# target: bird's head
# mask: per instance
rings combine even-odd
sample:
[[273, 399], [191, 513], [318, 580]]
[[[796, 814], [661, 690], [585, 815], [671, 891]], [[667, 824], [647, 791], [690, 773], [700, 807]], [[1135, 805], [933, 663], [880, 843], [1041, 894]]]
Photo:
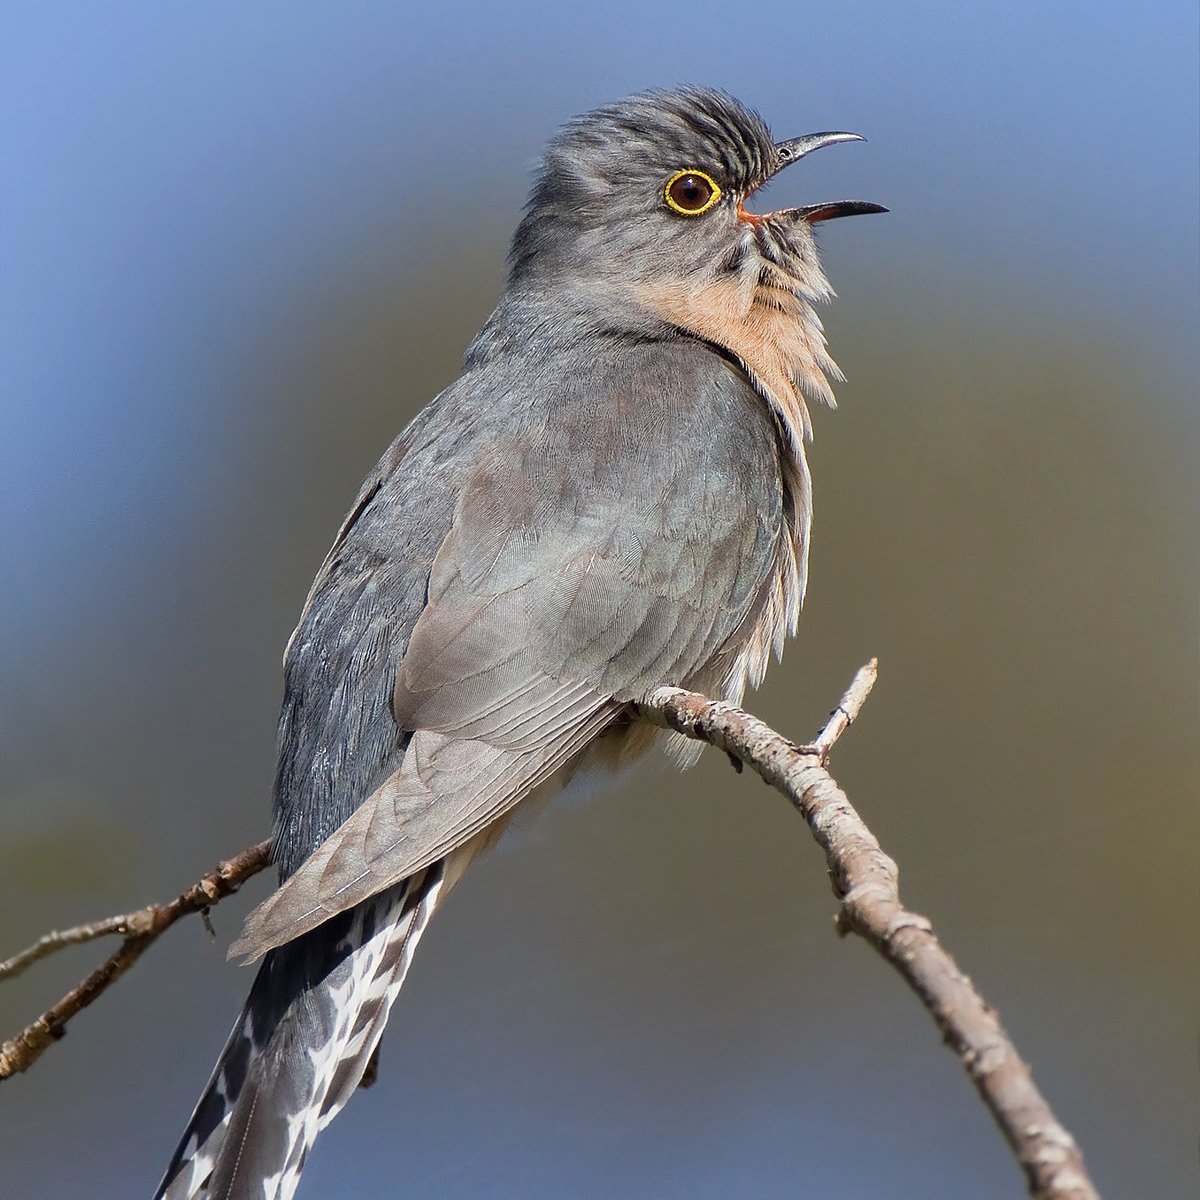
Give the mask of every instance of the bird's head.
[[836, 217], [887, 211], [878, 205], [859, 201], [828, 202], [754, 214], [745, 207], [752, 194], [784, 169], [821, 147], [862, 138], [849, 132], [825, 132], [776, 141], [761, 118], [729, 95], [709, 89], [686, 87], [639, 94], [572, 120], [550, 144], [512, 248], [510, 288], [585, 305], [593, 319], [607, 311], [616, 323], [654, 319], [699, 337], [737, 359], [773, 400], [787, 404], [785, 393], [795, 393], [796, 418], [801, 430], [808, 424], [800, 392], [831, 400], [825, 375], [836, 375], [811, 304], [831, 295], [816, 253], [813, 226]]

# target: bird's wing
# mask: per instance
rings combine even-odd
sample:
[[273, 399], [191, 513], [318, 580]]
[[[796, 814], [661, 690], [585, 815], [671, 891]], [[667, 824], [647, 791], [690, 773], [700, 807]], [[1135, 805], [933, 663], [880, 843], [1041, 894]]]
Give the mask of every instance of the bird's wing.
[[729, 440], [718, 435], [687, 456], [668, 451], [680, 430], [656, 428], [644, 418], [614, 436], [617, 445], [579, 445], [569, 454], [528, 430], [494, 441], [460, 491], [454, 522], [433, 563], [426, 602], [401, 662], [394, 697], [396, 723], [413, 737], [401, 764], [250, 918], [230, 953], [253, 959], [442, 857], [498, 818], [569, 761], [622, 711], [625, 702], [664, 682], [684, 682], [720, 658], [757, 609], [776, 553], [781, 503], [772, 429], [753, 419]]

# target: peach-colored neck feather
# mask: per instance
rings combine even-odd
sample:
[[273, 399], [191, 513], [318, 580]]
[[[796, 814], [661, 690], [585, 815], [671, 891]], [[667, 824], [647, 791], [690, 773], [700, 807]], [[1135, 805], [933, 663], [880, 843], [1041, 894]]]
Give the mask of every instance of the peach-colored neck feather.
[[721, 347], [737, 358], [776, 416], [781, 435], [785, 528], [779, 549], [774, 580], [761, 613], [726, 677], [725, 691], [731, 699], [740, 700], [748, 681], [756, 687], [766, 671], [772, 649], [778, 658], [786, 638], [794, 633], [805, 590], [811, 511], [811, 483], [803, 446], [813, 432], [806, 399], [834, 403], [829, 381], [842, 376], [826, 350], [823, 327], [811, 304], [832, 294], [815, 258], [805, 255], [802, 279], [755, 255], [751, 269], [719, 279], [707, 279], [690, 290], [674, 284], [641, 286], [638, 299], [669, 323]]

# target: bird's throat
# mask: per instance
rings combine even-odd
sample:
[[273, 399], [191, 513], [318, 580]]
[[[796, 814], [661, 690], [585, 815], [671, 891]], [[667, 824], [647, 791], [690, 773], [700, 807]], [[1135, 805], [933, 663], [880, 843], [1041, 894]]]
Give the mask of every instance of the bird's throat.
[[[829, 380], [842, 377], [827, 351], [822, 326], [808, 295], [792, 278], [770, 263], [754, 271], [706, 281], [691, 291], [672, 286], [649, 285], [640, 289], [639, 300], [667, 322], [724, 350], [738, 361], [750, 379], [774, 410], [788, 438], [797, 446], [812, 435], [807, 399], [834, 403]], [[816, 294], [829, 290], [822, 276]]]

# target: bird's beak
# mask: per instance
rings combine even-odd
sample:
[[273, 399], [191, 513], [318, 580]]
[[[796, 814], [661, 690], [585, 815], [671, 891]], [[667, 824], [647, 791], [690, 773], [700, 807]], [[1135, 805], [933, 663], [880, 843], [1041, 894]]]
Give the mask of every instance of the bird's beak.
[[[839, 143], [866, 140], [860, 135], [848, 132], [819, 132], [805, 135], [776, 144], [777, 163], [772, 175], [816, 150]], [[886, 208], [877, 204], [861, 201], [835, 201], [810, 205], [775, 214], [779, 216], [786, 215], [805, 220], [810, 224], [841, 217], [888, 212]]]

